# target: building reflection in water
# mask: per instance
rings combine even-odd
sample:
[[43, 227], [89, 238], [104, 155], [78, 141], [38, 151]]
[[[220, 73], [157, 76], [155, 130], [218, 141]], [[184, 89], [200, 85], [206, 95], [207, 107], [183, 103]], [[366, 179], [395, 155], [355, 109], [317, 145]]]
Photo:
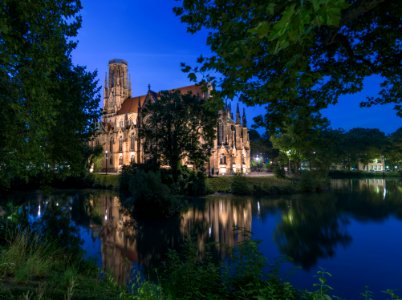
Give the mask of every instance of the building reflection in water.
[[[205, 243], [210, 241], [214, 242], [220, 255], [224, 257], [229, 249], [235, 246], [237, 242], [242, 242], [247, 235], [242, 232], [251, 232], [252, 216], [252, 200], [242, 200], [241, 203], [237, 203], [231, 199], [226, 199], [221, 197], [218, 199], [214, 199], [206, 200], [204, 209], [200, 209], [196, 207], [191, 208], [183, 214], [181, 219], [180, 230], [183, 236], [188, 236], [195, 233], [197, 240], [198, 249], [202, 254], [205, 250]], [[198, 228], [197, 232], [193, 232], [195, 228]]]
[[360, 192], [366, 190], [373, 192], [377, 194], [381, 194], [384, 200], [387, 194], [387, 189], [386, 180], [381, 178], [366, 178], [364, 179], [335, 179], [331, 180], [331, 188], [335, 190], [340, 190], [344, 191], [347, 190], [351, 192]]
[[182, 214], [178, 222], [170, 226], [165, 224], [163, 228], [159, 228], [157, 224], [152, 225], [138, 224], [126, 210], [121, 207], [119, 198], [114, 195], [99, 195], [96, 199], [92, 197], [88, 202], [91, 207], [91, 215], [102, 224], [91, 223], [92, 230], [100, 232], [102, 260], [103, 268], [112, 274], [121, 285], [129, 281], [133, 263], [139, 263], [145, 268], [154, 264], [155, 259], [163, 259], [169, 248], [178, 248], [178, 244], [190, 236], [195, 237], [199, 251], [204, 253], [207, 242], [213, 242], [219, 254], [224, 257], [229, 249], [249, 236], [241, 233], [243, 230], [250, 233], [252, 220], [252, 200], [242, 200], [240, 204], [230, 199], [213, 199], [205, 201], [201, 207], [193, 206]]
[[99, 236], [101, 240], [101, 244], [102, 266], [104, 270], [113, 274], [116, 280], [121, 284], [127, 283], [129, 279], [132, 263], [138, 261], [137, 250], [135, 235], [135, 228], [131, 217], [128, 212], [121, 208], [120, 202], [118, 197], [114, 195], [110, 195], [106, 194], [98, 197], [96, 199], [90, 198], [89, 203], [92, 208], [92, 212], [98, 221], [101, 221], [101, 226], [92, 222], [91, 226], [93, 230], [99, 229]]

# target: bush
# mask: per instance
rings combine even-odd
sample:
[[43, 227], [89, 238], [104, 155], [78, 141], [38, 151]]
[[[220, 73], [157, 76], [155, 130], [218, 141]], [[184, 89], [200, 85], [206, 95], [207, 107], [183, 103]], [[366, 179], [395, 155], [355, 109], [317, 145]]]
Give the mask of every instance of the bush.
[[307, 171], [305, 171], [301, 174], [299, 184], [299, 188], [301, 192], [318, 192], [322, 191], [327, 190], [329, 185], [328, 178], [328, 177], [324, 175], [319, 172]]
[[240, 175], [235, 175], [233, 178], [231, 186], [231, 190], [232, 194], [237, 195], [249, 195], [253, 192], [252, 191], [247, 182], [245, 177]]
[[205, 180], [206, 178], [203, 172], [198, 171], [198, 172], [190, 170], [186, 167], [183, 166], [179, 168], [176, 183], [174, 180], [170, 170], [163, 170], [162, 175], [162, 181], [170, 186], [174, 194], [186, 195], [191, 196], [200, 196], [206, 194], [206, 187]]
[[280, 167], [282, 166], [276, 165], [273, 170], [274, 173], [276, 177], [281, 178], [285, 178], [286, 176], [284, 168]]
[[130, 197], [124, 200], [123, 204], [127, 207], [131, 208], [136, 214], [145, 217], [154, 217], [169, 216], [176, 212], [177, 212], [179, 204], [178, 198], [172, 194], [168, 186], [162, 182], [160, 172], [150, 171], [145, 171], [141, 169], [137, 169], [135, 173], [129, 177], [128, 184], [128, 190]]

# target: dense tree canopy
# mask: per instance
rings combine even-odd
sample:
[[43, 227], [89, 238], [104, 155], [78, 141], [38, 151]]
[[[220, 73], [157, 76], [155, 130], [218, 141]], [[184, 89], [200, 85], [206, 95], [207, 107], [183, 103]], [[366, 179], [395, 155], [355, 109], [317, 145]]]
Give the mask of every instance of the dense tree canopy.
[[157, 160], [160, 164], [170, 166], [175, 174], [182, 160], [187, 159], [194, 164], [195, 168], [202, 168], [207, 160], [212, 143], [216, 124], [217, 110], [211, 98], [207, 101], [191, 94], [182, 95], [179, 91], [162, 91], [155, 102], [147, 104], [142, 111], [142, 117], [144, 124], [141, 129], [141, 134], [145, 142], [145, 150], [149, 159]]
[[342, 130], [334, 130], [324, 126], [311, 131], [308, 135], [304, 135], [300, 139], [293, 125], [285, 129], [284, 133], [273, 136], [271, 136], [273, 147], [280, 150], [281, 156], [278, 158], [286, 161], [291, 161], [294, 170], [298, 169], [301, 162], [306, 161], [310, 162], [310, 167], [321, 170], [328, 171], [331, 165], [337, 165], [346, 169], [357, 168], [358, 162], [366, 164], [375, 159], [385, 158], [385, 164], [393, 167], [402, 163], [402, 151], [400, 151], [401, 137], [401, 128], [388, 136], [378, 129], [362, 128], [354, 128], [346, 132]]
[[[199, 74], [207, 74], [203, 79], [214, 82], [220, 87], [220, 96], [232, 98], [239, 95], [241, 100], [250, 105], [268, 103], [268, 116], [267, 120], [270, 129], [276, 126], [281, 127], [288, 119], [288, 114], [295, 106], [306, 107], [315, 112], [337, 102], [340, 95], [362, 91], [364, 78], [371, 75], [378, 75], [382, 80], [380, 93], [367, 99], [361, 105], [368, 106], [375, 104], [394, 103], [398, 115], [402, 117], [401, 96], [402, 22], [402, 6], [400, 1], [384, 0], [308, 0], [304, 1], [296, 0], [259, 0], [255, 1], [237, 0], [181, 0], [180, 6], [175, 8], [175, 12], [187, 26], [189, 32], [194, 33], [203, 29], [208, 31], [207, 43], [213, 52], [212, 57], [200, 57], [196, 68], [183, 65], [183, 70], [189, 73], [189, 77], [196, 81]], [[214, 77], [208, 74], [218, 74]]]
[[74, 66], [71, 61], [71, 52], [76, 45], [74, 39], [81, 24], [79, 13], [81, 5], [79, 0], [3, 0], [0, 5], [0, 171], [0, 185], [7, 185], [13, 178], [26, 178], [40, 174], [57, 171], [58, 172], [76, 173], [85, 166], [86, 139], [90, 133], [89, 123], [98, 116], [99, 97], [94, 73], [90, 73], [83, 68]]

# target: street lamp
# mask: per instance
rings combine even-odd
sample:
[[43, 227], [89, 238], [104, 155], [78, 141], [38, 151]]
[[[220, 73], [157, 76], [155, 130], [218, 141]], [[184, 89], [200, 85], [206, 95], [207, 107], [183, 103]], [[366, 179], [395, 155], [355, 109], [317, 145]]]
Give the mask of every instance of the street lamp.
[[108, 173], [108, 152], [109, 151], [105, 150], [106, 164], [106, 176]]

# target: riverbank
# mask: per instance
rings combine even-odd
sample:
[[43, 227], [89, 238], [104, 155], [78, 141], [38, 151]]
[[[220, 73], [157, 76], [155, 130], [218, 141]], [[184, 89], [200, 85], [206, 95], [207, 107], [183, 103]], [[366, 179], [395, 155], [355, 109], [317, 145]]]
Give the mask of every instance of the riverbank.
[[[266, 261], [259, 251], [257, 242], [249, 240], [240, 244], [231, 258], [224, 263], [216, 263], [210, 254], [204, 255], [201, 260], [194, 245], [190, 242], [185, 245], [183, 251], [184, 255], [177, 252], [170, 252], [166, 267], [158, 273], [158, 281], [142, 279], [139, 273], [133, 283], [127, 287], [118, 285], [112, 277], [104, 273], [92, 263], [83, 260], [83, 258], [36, 236], [24, 231], [12, 236], [8, 244], [4, 245], [4, 240], [0, 248], [0, 299], [97, 299], [145, 300], [176, 299], [285, 299], [290, 300], [303, 299], [307, 300], [341, 298], [334, 296], [334, 291], [328, 281], [331, 274], [323, 270], [317, 272], [317, 281], [311, 290], [298, 290], [290, 283], [279, 278], [277, 272], [264, 272]], [[398, 295], [392, 290], [382, 292], [391, 299], [401, 299]], [[372, 295], [371, 291], [366, 288], [361, 294]], [[223, 268], [229, 272], [222, 272]]]
[[280, 178], [272, 176], [260, 176], [256, 177], [242, 176], [230, 176], [212, 177], [206, 179], [206, 186], [208, 194], [215, 193], [230, 193], [236, 195], [252, 195], [256, 196], [267, 195], [272, 195], [289, 194], [305, 192], [314, 192], [327, 190], [329, 186], [327, 179], [309, 173], [296, 178]]
[[328, 176], [333, 179], [347, 179], [360, 178], [358, 179], [367, 178], [401, 178], [402, 180], [402, 171], [396, 172], [375, 172], [357, 171], [335, 170], [329, 172]]
[[19, 224], [12, 225], [0, 217], [0, 230], [2, 234], [0, 241], [0, 299], [115, 299], [130, 299], [129, 294], [122, 288], [116, 285], [111, 277], [101, 275], [100, 271], [95, 264], [84, 260], [79, 254], [68, 251], [43, 237], [30, 233], [28, 229], [19, 231], [15, 229], [9, 232], [10, 228]]
[[[297, 178], [280, 178], [273, 176], [225, 176], [205, 178], [206, 194], [221, 193], [231, 193], [237, 195], [271, 195], [288, 194], [304, 192], [311, 192], [322, 191], [328, 189], [328, 181], [324, 178], [318, 177], [313, 174], [306, 174]], [[115, 190], [119, 190], [119, 185], [120, 175], [91, 174], [94, 188], [101, 188]]]

